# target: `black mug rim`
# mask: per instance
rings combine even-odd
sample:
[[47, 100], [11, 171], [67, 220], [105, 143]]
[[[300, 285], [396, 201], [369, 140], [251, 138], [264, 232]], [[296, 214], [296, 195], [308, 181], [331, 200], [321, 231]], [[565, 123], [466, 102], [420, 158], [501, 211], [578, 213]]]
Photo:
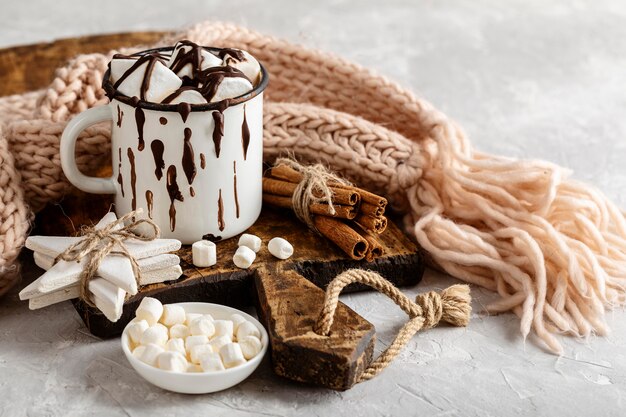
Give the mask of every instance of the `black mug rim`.
[[[103, 77], [102, 86], [110, 100], [110, 101], [117, 100], [123, 103], [131, 106], [149, 110], [173, 112], [178, 112], [180, 108], [178, 104], [168, 104], [148, 102], [129, 97], [117, 91], [110, 80], [110, 68], [108, 68]], [[261, 80], [258, 85], [253, 88], [253, 90], [235, 98], [227, 99], [217, 102], [202, 104], [190, 104], [191, 112], [196, 112], [214, 110], [223, 110], [224, 106], [224, 101], [228, 100], [228, 107], [234, 106], [249, 101], [263, 92], [269, 83], [269, 75], [263, 64], [259, 62], [261, 70]], [[135, 54], [146, 54], [156, 52], [171, 51], [175, 50], [173, 46], [166, 47], [154, 48], [141, 51]], [[222, 48], [210, 47], [202, 47], [211, 51], [218, 51]]]

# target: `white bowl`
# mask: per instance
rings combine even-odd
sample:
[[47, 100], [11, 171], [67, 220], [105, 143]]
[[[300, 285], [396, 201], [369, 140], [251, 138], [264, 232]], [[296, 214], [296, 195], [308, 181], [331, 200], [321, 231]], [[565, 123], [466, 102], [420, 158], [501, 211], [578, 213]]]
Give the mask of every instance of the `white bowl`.
[[229, 307], [217, 304], [197, 302], [175, 303], [183, 308], [189, 313], [211, 314], [214, 318], [228, 320], [232, 314], [238, 313], [251, 322], [258, 328], [261, 334], [262, 350], [254, 358], [239, 366], [221, 371], [192, 373], [182, 373], [162, 370], [140, 361], [132, 355], [130, 339], [127, 333], [128, 324], [121, 335], [121, 342], [123, 351], [131, 365], [141, 376], [149, 382], [161, 388], [175, 392], [189, 394], [202, 394], [220, 391], [232, 387], [245, 379], [258, 367], [268, 348], [268, 334], [259, 321], [242, 311]]

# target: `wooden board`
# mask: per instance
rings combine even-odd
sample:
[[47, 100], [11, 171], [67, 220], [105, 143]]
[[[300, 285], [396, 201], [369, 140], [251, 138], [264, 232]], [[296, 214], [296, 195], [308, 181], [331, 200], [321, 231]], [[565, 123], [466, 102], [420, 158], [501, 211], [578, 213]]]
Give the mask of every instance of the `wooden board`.
[[0, 96], [20, 93], [45, 87], [52, 81], [55, 69], [62, 65], [69, 59], [79, 54], [84, 53], [108, 52], [109, 50], [141, 44], [151, 44], [160, 39], [166, 33], [162, 32], [135, 32], [104, 35], [98, 35], [63, 39], [48, 43], [43, 43], [0, 49]]
[[[191, 301], [205, 301], [241, 307], [255, 304], [256, 297], [254, 283], [254, 275], [257, 270], [278, 265], [285, 269], [297, 272], [317, 286], [323, 288], [339, 273], [349, 268], [364, 267], [375, 270], [397, 285], [412, 285], [421, 281], [424, 265], [421, 255], [414, 244], [392, 223], [381, 237], [387, 253], [382, 257], [370, 263], [350, 260], [331, 242], [306, 229], [289, 211], [265, 208], [256, 224], [247, 231], [262, 238], [264, 245], [251, 268], [247, 270], [238, 269], [231, 260], [237, 246], [236, 238], [217, 243], [218, 258], [216, 266], [208, 268], [196, 268], [192, 263], [190, 246], [185, 246], [179, 252], [184, 275], [174, 282], [150, 285], [142, 288], [141, 292], [127, 301], [122, 318], [116, 323], [109, 322], [99, 311], [85, 307], [83, 303], [76, 301], [75, 305], [81, 317], [92, 334], [105, 338], [119, 335], [143, 297], [150, 296], [158, 298], [165, 303]], [[274, 236], [282, 236], [292, 243], [296, 249], [293, 257], [285, 261], [276, 259], [268, 252], [266, 244]], [[363, 290], [368, 287], [350, 286], [345, 291]], [[74, 210], [69, 206], [65, 212]]]

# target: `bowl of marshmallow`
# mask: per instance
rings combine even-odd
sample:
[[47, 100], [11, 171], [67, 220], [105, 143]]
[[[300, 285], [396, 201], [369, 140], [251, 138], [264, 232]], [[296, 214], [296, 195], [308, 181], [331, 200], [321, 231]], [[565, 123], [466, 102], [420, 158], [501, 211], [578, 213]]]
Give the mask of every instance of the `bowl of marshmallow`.
[[171, 391], [189, 394], [199, 394], [219, 391], [232, 387], [245, 379], [258, 367], [268, 348], [268, 334], [258, 320], [242, 311], [218, 304], [197, 302], [165, 304], [154, 298], [145, 297], [136, 311], [136, 316], [125, 328], [121, 337], [122, 348], [132, 367], [149, 382], [161, 388]]

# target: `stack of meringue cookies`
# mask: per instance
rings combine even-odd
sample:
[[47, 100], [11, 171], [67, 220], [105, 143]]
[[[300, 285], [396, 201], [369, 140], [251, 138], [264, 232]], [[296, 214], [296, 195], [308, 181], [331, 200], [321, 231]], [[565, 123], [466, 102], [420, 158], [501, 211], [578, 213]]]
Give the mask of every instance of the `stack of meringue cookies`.
[[127, 327], [126, 331], [128, 335], [133, 356], [147, 364], [167, 371], [180, 372], [216, 372], [242, 365], [259, 354], [263, 347], [260, 330], [240, 314], [232, 314], [229, 320], [218, 320], [207, 314], [187, 313], [181, 306], [173, 304], [164, 305], [155, 298], [145, 297], [136, 311], [136, 317]]

